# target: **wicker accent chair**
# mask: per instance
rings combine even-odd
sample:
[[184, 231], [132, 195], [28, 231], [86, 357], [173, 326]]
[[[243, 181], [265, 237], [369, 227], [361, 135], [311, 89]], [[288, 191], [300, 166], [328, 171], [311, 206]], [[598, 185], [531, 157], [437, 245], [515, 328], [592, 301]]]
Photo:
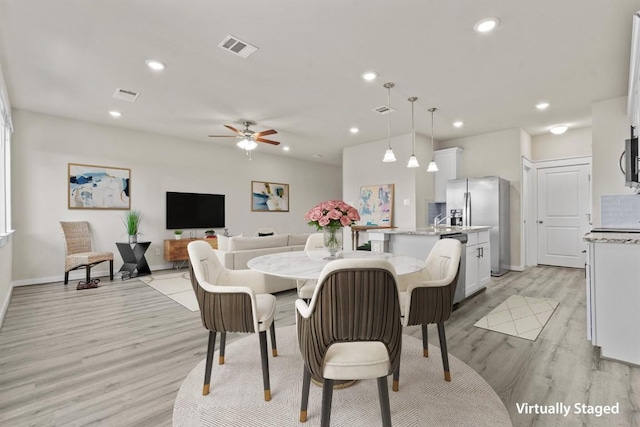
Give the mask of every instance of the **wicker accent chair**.
[[[437, 324], [439, 338], [444, 371], [444, 377], [445, 381], [451, 381], [448, 359], [444, 322], [449, 319], [452, 310], [457, 281], [460, 272], [461, 244], [457, 239], [443, 239], [438, 241], [426, 259], [426, 265], [424, 269], [411, 275], [404, 276], [402, 280], [408, 280], [406, 291], [400, 293], [403, 326], [422, 325], [423, 356], [428, 358], [428, 342], [427, 325], [433, 323]], [[394, 373], [393, 390], [398, 392], [399, 384], [399, 370]]]
[[110, 269], [110, 280], [113, 280], [113, 252], [96, 252], [92, 251], [91, 238], [88, 221], [75, 221], [73, 222], [60, 222], [65, 246], [65, 268], [64, 285], [68, 284], [69, 276], [69, 272], [84, 267], [86, 270], [86, 282], [90, 282], [90, 271], [92, 267], [102, 262], [109, 261]]
[[215, 349], [216, 333], [221, 332], [220, 341], [219, 364], [224, 364], [226, 332], [258, 333], [259, 337], [263, 376], [264, 396], [265, 401], [271, 401], [266, 331], [270, 330], [273, 357], [277, 357], [277, 353], [274, 318], [276, 303], [276, 297], [270, 294], [256, 294], [251, 287], [252, 283], [259, 284], [264, 281], [264, 275], [250, 270], [230, 270], [223, 267], [209, 243], [202, 241], [195, 241], [187, 244], [191, 282], [199, 304], [203, 326], [209, 330], [209, 335], [203, 394], [209, 395], [213, 356]]
[[[311, 299], [313, 295], [317, 282], [316, 280], [297, 280], [297, 287], [298, 297], [307, 301]], [[325, 248], [324, 243], [324, 233], [315, 233], [310, 235], [307, 239], [304, 250], [307, 251], [323, 249]]]
[[383, 425], [391, 426], [387, 376], [399, 368], [401, 351], [402, 327], [400, 319], [400, 309], [395, 270], [388, 261], [379, 259], [344, 259], [331, 262], [323, 269], [309, 306], [301, 299], [296, 300], [297, 324], [299, 347], [305, 363], [300, 416], [301, 423], [306, 421], [311, 376], [323, 384], [321, 426], [330, 426], [331, 404], [334, 380], [356, 380], [377, 378]]

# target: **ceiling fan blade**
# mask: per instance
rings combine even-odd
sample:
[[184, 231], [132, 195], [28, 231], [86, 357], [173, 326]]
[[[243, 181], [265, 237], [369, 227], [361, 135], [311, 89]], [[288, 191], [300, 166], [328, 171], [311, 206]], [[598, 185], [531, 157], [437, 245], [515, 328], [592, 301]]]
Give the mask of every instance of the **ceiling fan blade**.
[[227, 128], [239, 134], [242, 134], [240, 133], [242, 132], [237, 129], [229, 125], [223, 125]]
[[279, 142], [262, 138], [259, 137], [254, 139], [257, 141], [262, 142], [274, 145], [278, 145], [281, 143]]
[[275, 134], [277, 133], [277, 131], [273, 129], [269, 129], [271, 130], [262, 131], [255, 134], [255, 137], [260, 137]]
[[207, 135], [210, 137], [217, 137], [232, 138], [236, 138], [239, 136], [235, 135]]

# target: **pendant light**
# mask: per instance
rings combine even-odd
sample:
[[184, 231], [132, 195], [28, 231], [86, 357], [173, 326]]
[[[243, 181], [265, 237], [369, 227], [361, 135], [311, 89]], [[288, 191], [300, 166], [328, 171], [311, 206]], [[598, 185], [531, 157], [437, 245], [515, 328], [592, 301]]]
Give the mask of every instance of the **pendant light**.
[[391, 109], [390, 98], [391, 88], [395, 86], [395, 83], [390, 82], [383, 85], [388, 91], [388, 105], [387, 103], [388, 111], [387, 113], [388, 117], [388, 148], [385, 153], [383, 160], [383, 162], [395, 162], [396, 160], [395, 156], [391, 147], [391, 138], [390, 119]]
[[432, 159], [428, 166], [427, 171], [428, 172], [437, 172], [438, 168], [435, 161], [434, 154], [434, 120], [434, 112], [438, 109], [436, 108], [429, 108], [431, 109], [427, 110], [431, 112], [431, 129], [432, 151]]
[[414, 103], [419, 98], [415, 97], [411, 97], [407, 100], [411, 102], [412, 119], [411, 123], [412, 129], [412, 153], [409, 159], [407, 166], [409, 168], [414, 168], [419, 167], [419, 163], [415, 154], [415, 140], [416, 138], [414, 122]]

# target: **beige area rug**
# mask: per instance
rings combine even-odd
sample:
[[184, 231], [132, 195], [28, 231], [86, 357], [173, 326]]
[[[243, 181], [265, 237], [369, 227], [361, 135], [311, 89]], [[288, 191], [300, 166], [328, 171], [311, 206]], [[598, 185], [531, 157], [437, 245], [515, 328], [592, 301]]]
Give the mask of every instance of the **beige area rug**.
[[486, 316], [480, 319], [474, 326], [485, 329], [530, 340], [534, 342], [556, 309], [559, 303], [553, 300], [545, 298], [536, 298], [513, 295], [494, 309]]
[[138, 279], [190, 310], [193, 311], [199, 311], [198, 303], [190, 281], [188, 269], [188, 271], [139, 277]]
[[[224, 365], [217, 365], [218, 356], [214, 356], [210, 395], [202, 396], [205, 360], [191, 371], [181, 386], [174, 405], [173, 425], [181, 427], [212, 426], [279, 426], [319, 426], [321, 410], [321, 387], [311, 385], [307, 423], [298, 423], [301, 394], [303, 362], [298, 350], [295, 325], [277, 329], [278, 357], [269, 359], [272, 400], [266, 403], [263, 399], [261, 365], [257, 333], [227, 345]], [[512, 426], [506, 407], [493, 389], [481, 376], [455, 357], [449, 355], [452, 382], [444, 381], [439, 347], [430, 346], [430, 358], [423, 358], [421, 340], [403, 334], [403, 342], [399, 393], [391, 391], [391, 377], [389, 377], [389, 389], [392, 423], [393, 427], [418, 426]], [[331, 425], [350, 427], [382, 425], [376, 380], [361, 380], [351, 387], [333, 392]]]

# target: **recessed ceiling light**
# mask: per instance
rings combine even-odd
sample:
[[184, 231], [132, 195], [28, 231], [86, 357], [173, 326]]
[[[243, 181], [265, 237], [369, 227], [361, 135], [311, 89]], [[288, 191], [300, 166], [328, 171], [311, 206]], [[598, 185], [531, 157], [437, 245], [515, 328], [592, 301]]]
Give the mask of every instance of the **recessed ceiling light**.
[[556, 135], [559, 135], [564, 133], [568, 130], [568, 126], [564, 125], [559, 125], [552, 127], [550, 130], [550, 132]]
[[351, 133], [354, 134], [355, 134], [359, 132], [359, 128], [355, 127], [351, 127], [350, 130]]
[[146, 65], [153, 70], [158, 71], [163, 70], [166, 68], [166, 64], [163, 63], [159, 61], [151, 59], [145, 61]]
[[288, 146], [284, 146], [281, 148], [285, 151], [289, 151], [290, 149], [290, 147]]
[[453, 122], [453, 126], [457, 128], [458, 128], [462, 127], [464, 123], [461, 121], [455, 121], [457, 122]]
[[312, 157], [317, 158], [321, 158], [324, 156], [321, 154], [312, 154], [311, 158]]
[[368, 81], [372, 81], [376, 79], [377, 75], [375, 72], [364, 72], [362, 76], [363, 79]]
[[117, 118], [122, 116], [122, 113], [118, 111], [114, 110], [112, 110], [108, 112], [112, 117]]
[[477, 22], [474, 26], [474, 30], [477, 32], [484, 33], [492, 31], [499, 23], [501, 21], [497, 18], [487, 18]]
[[541, 102], [537, 104], [536, 107], [539, 110], [544, 110], [550, 106], [550, 103], [546, 102]]

